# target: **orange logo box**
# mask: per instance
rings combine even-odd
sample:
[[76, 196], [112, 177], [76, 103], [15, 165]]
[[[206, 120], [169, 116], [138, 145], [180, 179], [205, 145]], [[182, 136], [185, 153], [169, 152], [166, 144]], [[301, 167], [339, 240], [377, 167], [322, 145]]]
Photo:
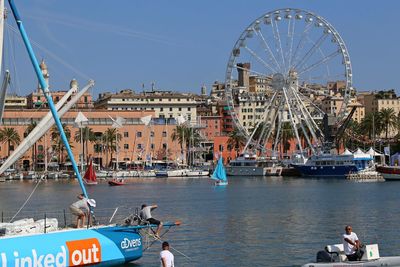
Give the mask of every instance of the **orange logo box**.
[[98, 239], [94, 238], [87, 239], [74, 241], [65, 242], [68, 248], [69, 254], [69, 266], [79, 266], [97, 263], [101, 262], [101, 247]]

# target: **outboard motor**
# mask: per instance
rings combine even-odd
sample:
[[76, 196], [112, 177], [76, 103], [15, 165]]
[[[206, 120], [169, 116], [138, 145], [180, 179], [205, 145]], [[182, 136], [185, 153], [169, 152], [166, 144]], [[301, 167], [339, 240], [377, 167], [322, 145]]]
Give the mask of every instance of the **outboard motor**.
[[316, 262], [334, 262], [334, 260], [331, 254], [324, 250], [320, 250], [322, 251], [318, 251], [316, 258]]

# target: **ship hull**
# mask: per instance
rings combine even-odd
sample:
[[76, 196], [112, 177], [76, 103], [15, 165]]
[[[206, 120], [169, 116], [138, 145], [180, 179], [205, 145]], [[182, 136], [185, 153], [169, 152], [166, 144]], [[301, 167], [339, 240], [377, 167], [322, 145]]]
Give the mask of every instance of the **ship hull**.
[[319, 166], [305, 165], [301, 165], [293, 164], [292, 166], [298, 171], [300, 172], [302, 176], [309, 177], [335, 178], [341, 178], [345, 179], [347, 174], [351, 172], [357, 172], [357, 168], [353, 165], [329, 166]]
[[400, 182], [400, 168], [396, 166], [379, 166], [375, 169], [380, 173], [381, 173], [384, 179], [388, 181], [392, 181], [399, 180]]
[[136, 260], [142, 257], [142, 240], [137, 230], [130, 227], [109, 226], [89, 229], [71, 229], [48, 233], [17, 236], [8, 236], [0, 238], [0, 266], [68, 266], [91, 265], [104, 265], [121, 264]]

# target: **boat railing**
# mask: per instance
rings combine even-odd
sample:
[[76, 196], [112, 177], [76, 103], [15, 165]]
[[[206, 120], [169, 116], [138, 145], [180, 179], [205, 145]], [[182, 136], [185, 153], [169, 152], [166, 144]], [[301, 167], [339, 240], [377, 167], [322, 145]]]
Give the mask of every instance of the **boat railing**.
[[[34, 219], [35, 221], [40, 220], [46, 220], [55, 218], [58, 222], [58, 229], [74, 227], [76, 223], [76, 216], [72, 214], [68, 208], [60, 210], [54, 211], [34, 210], [36, 211], [22, 211], [15, 216], [15, 212], [5, 210], [1, 211], [0, 223], [11, 223], [20, 220], [30, 218]], [[93, 214], [90, 215], [91, 221], [92, 226], [100, 225], [117, 224], [124, 224], [126, 219], [136, 212], [134, 208], [125, 207], [121, 206], [122, 207], [112, 208], [95, 209]], [[88, 221], [86, 219], [86, 224]]]

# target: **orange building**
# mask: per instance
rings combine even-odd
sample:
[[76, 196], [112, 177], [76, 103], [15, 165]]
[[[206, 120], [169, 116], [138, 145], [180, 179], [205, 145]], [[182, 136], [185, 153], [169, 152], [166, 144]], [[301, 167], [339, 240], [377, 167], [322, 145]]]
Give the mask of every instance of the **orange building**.
[[[165, 119], [153, 119], [151, 123], [147, 126], [140, 120], [143, 116], [154, 115], [154, 111], [120, 111], [98, 110], [91, 110], [82, 112], [88, 119], [87, 127], [91, 128], [95, 136], [100, 137], [107, 129], [111, 128], [113, 122], [110, 117], [115, 119], [118, 115], [126, 120], [121, 128], [117, 129], [121, 137], [118, 141], [118, 146], [119, 150], [118, 157], [119, 162], [125, 161], [146, 160], [146, 158], [176, 160], [180, 152], [180, 147], [177, 141], [172, 141], [171, 135], [176, 126], [173, 120], [166, 122]], [[3, 124], [0, 129], [5, 127], [14, 128], [19, 135], [21, 140], [24, 138], [27, 127], [33, 122], [39, 122], [45, 115], [48, 112], [44, 110], [6, 110], [3, 117]], [[60, 162], [65, 162], [66, 154], [62, 155], [55, 151], [55, 145], [51, 135], [52, 130], [49, 130], [36, 144], [37, 161], [43, 166], [45, 158], [56, 160]], [[115, 151], [106, 153], [105, 144], [99, 139], [95, 142], [88, 142], [86, 155], [91, 155], [97, 163], [105, 167], [110, 164], [111, 161], [115, 161], [117, 156]], [[79, 140], [75, 142], [75, 136], [81, 130], [75, 126], [75, 119], [79, 111], [70, 111], [61, 118], [61, 122], [67, 126], [71, 133], [70, 142], [76, 161], [79, 161], [79, 156], [82, 150], [82, 146]], [[19, 162], [19, 166], [23, 166], [26, 169], [32, 166], [32, 148], [26, 152]], [[8, 155], [8, 144], [5, 142], [0, 145], [0, 157], [5, 159]], [[10, 148], [11, 152], [16, 148], [12, 145]]]

